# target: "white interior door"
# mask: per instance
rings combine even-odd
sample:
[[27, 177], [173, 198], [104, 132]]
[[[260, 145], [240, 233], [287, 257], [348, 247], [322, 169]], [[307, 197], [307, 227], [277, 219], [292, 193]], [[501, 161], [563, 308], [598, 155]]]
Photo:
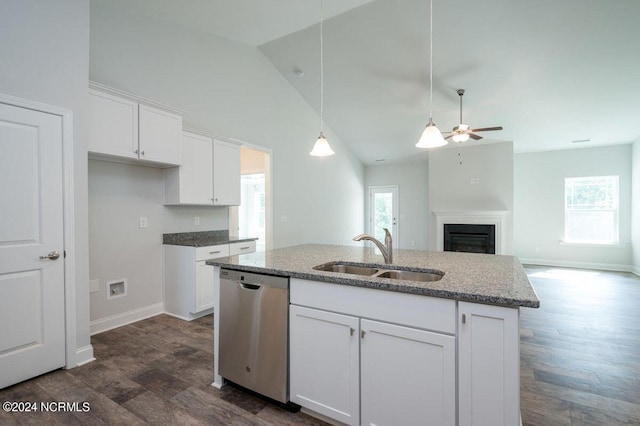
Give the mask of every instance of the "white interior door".
[[63, 178], [62, 117], [0, 103], [0, 202], [1, 206], [0, 237], [0, 389], [65, 365], [65, 307], [63, 225]]
[[385, 236], [383, 228], [388, 228], [393, 238], [393, 248], [398, 248], [399, 244], [398, 223], [398, 186], [373, 186], [369, 188], [370, 193], [369, 199], [370, 203], [369, 208], [369, 233], [382, 242], [384, 242]]

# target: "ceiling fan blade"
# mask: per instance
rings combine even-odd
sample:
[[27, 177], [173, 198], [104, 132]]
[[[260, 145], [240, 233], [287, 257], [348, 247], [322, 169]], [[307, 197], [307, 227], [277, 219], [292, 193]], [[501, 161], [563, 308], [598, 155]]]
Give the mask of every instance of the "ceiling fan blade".
[[479, 128], [470, 130], [473, 132], [492, 131], [503, 130], [503, 127], [501, 126], [496, 126], [498, 127]]
[[476, 135], [472, 133], [468, 133], [469, 137], [475, 140], [483, 139], [482, 138], [482, 137], [478, 135]]

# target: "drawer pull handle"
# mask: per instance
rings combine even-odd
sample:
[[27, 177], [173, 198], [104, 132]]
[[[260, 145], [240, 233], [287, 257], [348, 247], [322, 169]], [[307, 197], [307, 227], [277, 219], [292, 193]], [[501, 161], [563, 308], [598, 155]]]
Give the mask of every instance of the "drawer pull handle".
[[240, 250], [243, 250], [250, 249], [250, 246], [246, 246], [244, 247], [240, 247]]
[[217, 251], [212, 251], [208, 253], [210, 254], [218, 254], [222, 252], [219, 250]]

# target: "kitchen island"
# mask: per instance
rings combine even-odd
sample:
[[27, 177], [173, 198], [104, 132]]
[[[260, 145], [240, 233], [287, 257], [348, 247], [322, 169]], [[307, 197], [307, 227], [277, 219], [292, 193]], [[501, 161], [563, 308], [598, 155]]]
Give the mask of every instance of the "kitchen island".
[[[511, 256], [408, 250], [396, 250], [394, 264], [387, 264], [371, 248], [308, 244], [246, 255], [214, 259], [206, 262], [214, 267], [214, 294], [219, 295], [219, 268], [223, 267], [242, 271], [290, 277], [290, 398], [313, 414], [318, 414], [348, 424], [379, 424], [516, 425], [519, 421], [519, 341], [518, 320], [520, 307], [538, 308], [539, 301], [518, 259]], [[423, 282], [343, 273], [314, 269], [334, 262], [350, 265], [368, 266], [378, 270], [407, 270], [443, 274], [440, 280]], [[216, 332], [215, 387], [224, 384], [217, 370], [218, 337]]]

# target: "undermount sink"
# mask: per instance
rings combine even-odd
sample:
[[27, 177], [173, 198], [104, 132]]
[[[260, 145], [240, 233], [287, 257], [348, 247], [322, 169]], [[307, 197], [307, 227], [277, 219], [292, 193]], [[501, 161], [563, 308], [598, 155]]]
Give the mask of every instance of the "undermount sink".
[[343, 273], [350, 274], [367, 276], [371, 276], [379, 271], [378, 269], [364, 266], [351, 265], [347, 264], [341, 264], [338, 263], [334, 264], [330, 264], [320, 265], [313, 268], [314, 269], [323, 271]]
[[423, 272], [410, 271], [402, 270], [388, 270], [376, 275], [377, 277], [404, 280], [410, 281], [429, 282], [437, 281], [441, 279], [443, 275], [435, 273]]
[[435, 270], [427, 271], [414, 271], [395, 269], [380, 269], [369, 266], [337, 262], [333, 262], [312, 267], [313, 269], [321, 271], [341, 273], [382, 278], [422, 282], [431, 282], [441, 280], [445, 272]]

